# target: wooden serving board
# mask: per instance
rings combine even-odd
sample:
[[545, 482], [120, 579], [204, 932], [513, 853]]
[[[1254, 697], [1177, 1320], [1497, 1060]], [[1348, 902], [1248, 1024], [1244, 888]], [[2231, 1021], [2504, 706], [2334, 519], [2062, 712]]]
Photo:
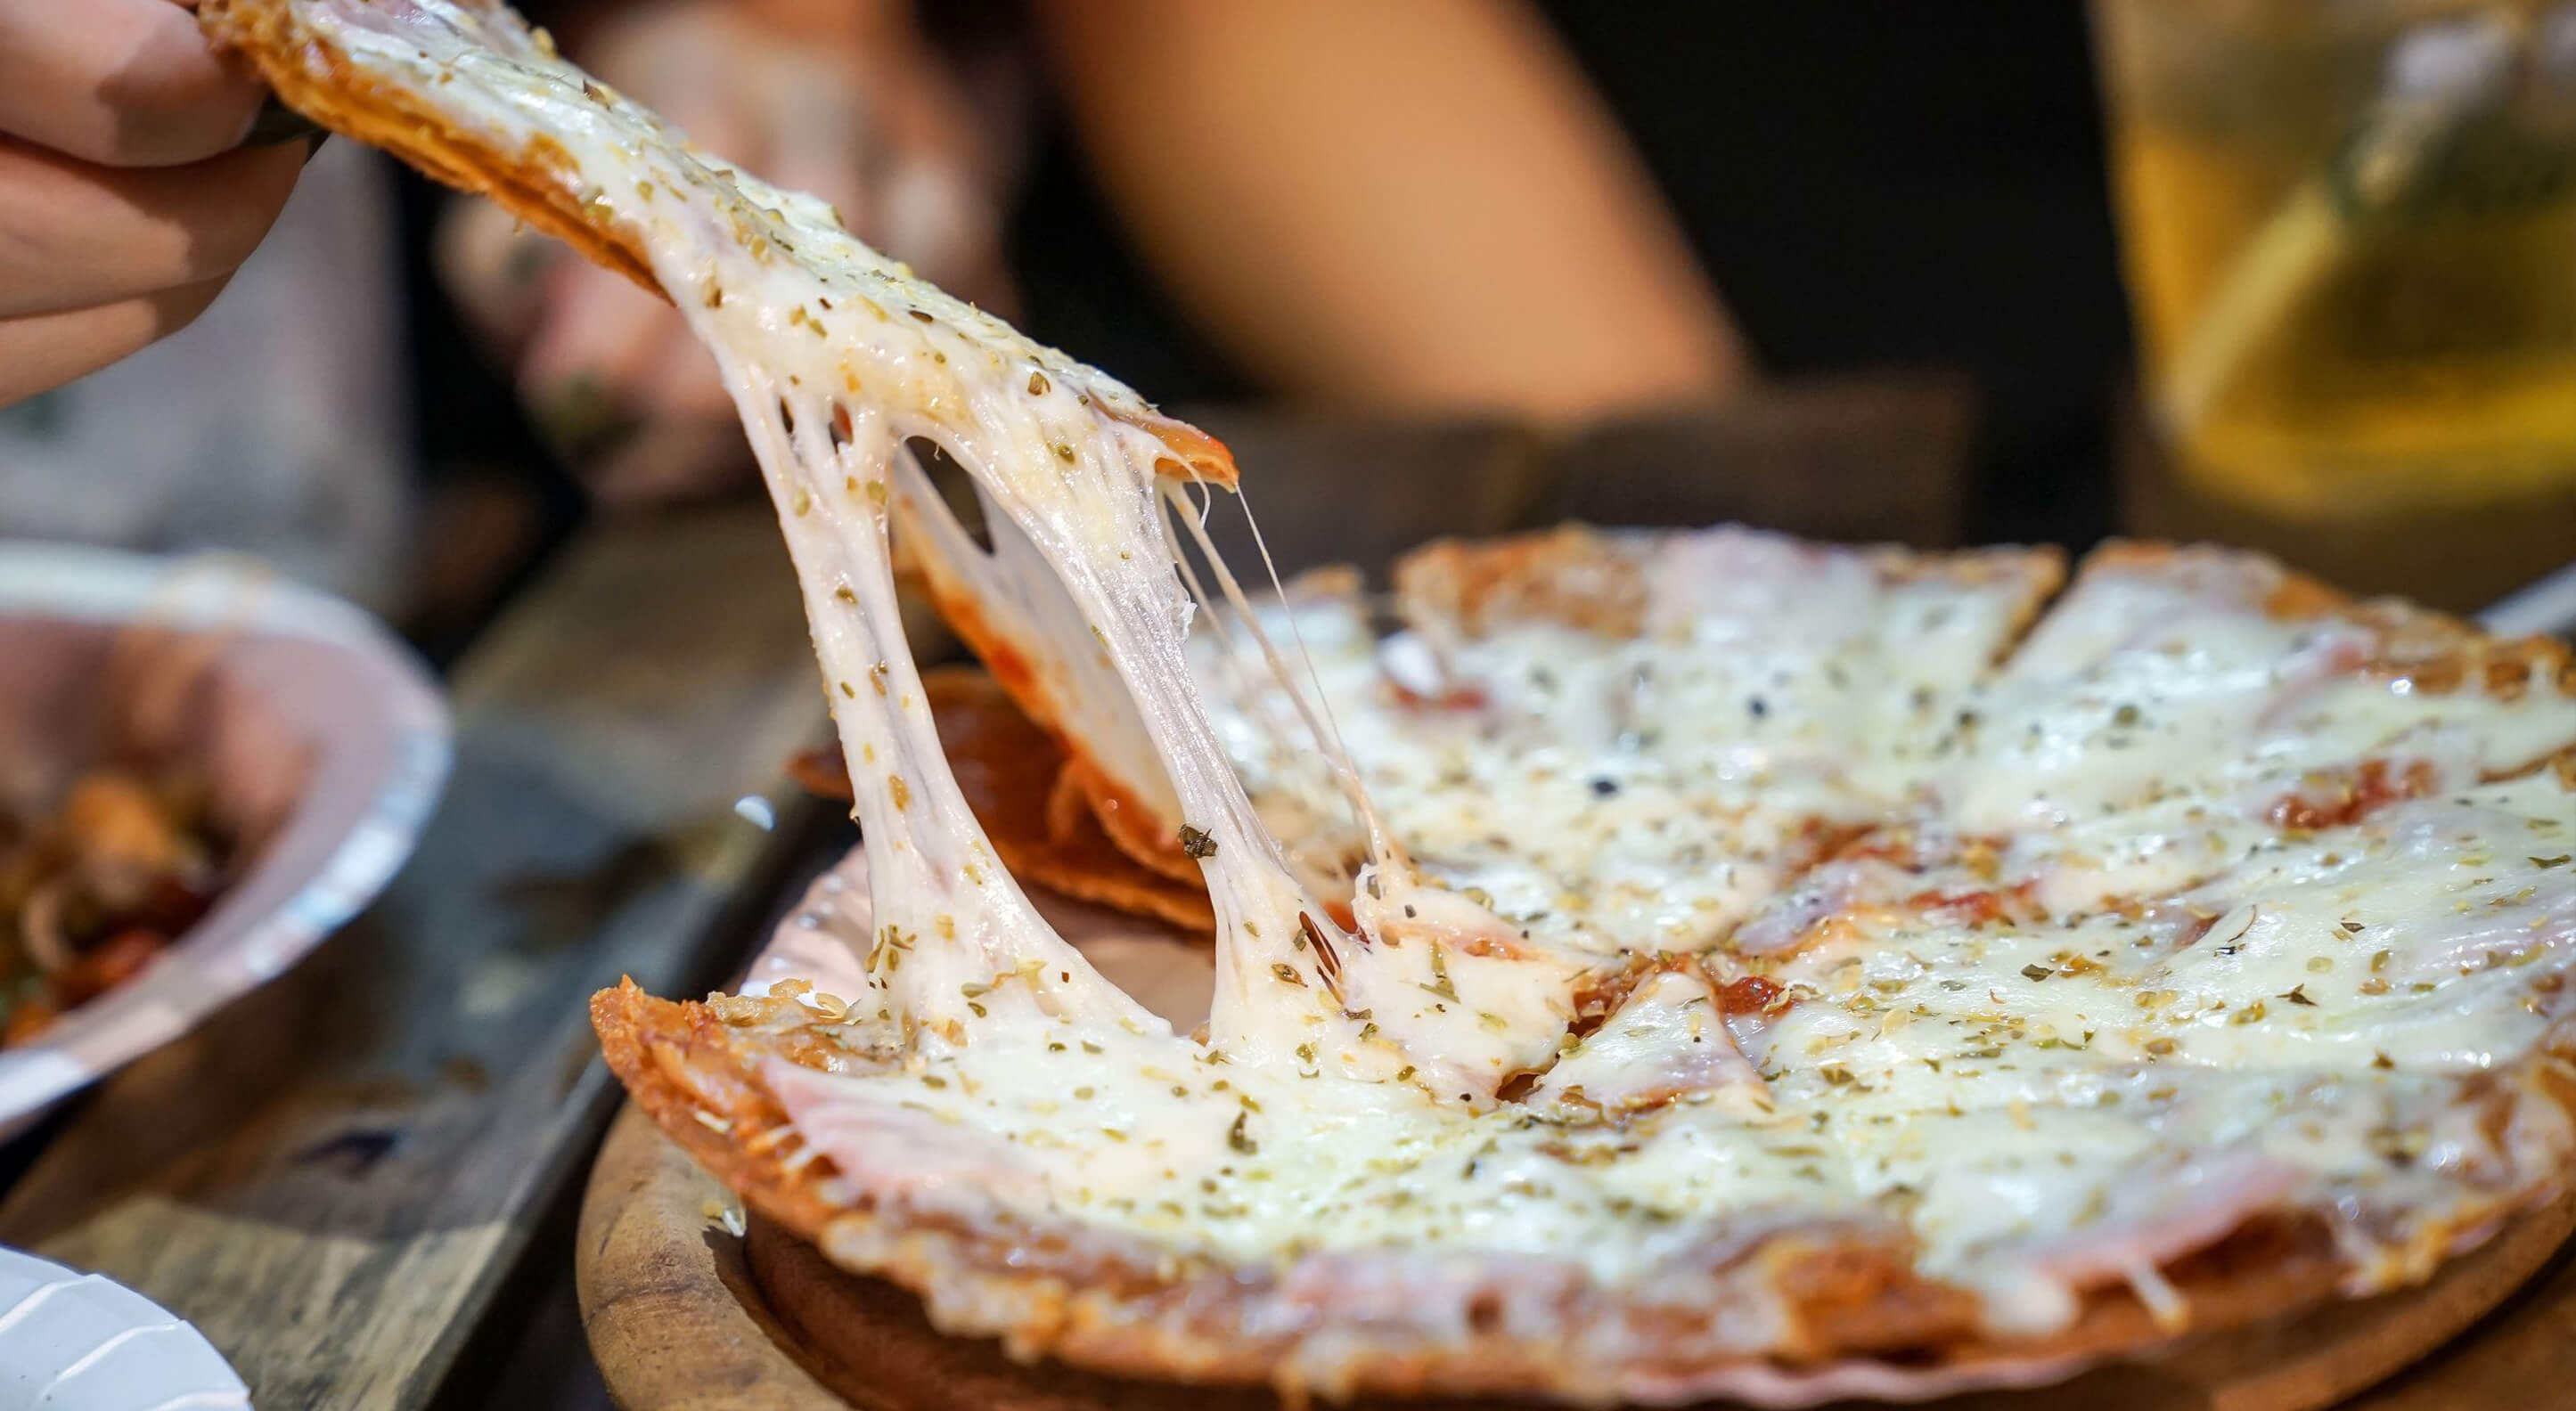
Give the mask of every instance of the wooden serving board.
[[[743, 1231], [737, 1204], [630, 1106], [616, 1121], [593, 1171], [579, 1225], [576, 1278], [583, 1320], [609, 1391], [624, 1411], [1158, 1411], [1278, 1411], [1269, 1394], [1153, 1386], [1009, 1361], [994, 1342], [940, 1337], [902, 1289], [838, 1272], [803, 1242], [756, 1221]], [[2422, 1288], [2203, 1341], [2154, 1362], [2102, 1368], [2051, 1389], [1966, 1395], [1938, 1403], [1942, 1411], [2308, 1411], [2338, 1405], [2361, 1411], [2560, 1406], [2576, 1395], [2576, 1263], [2561, 1249], [2576, 1221], [2574, 1196], [2526, 1218]], [[1423, 1405], [1454, 1411], [1489, 1411], [1493, 1404], [1450, 1401]]]
[[[1279, 491], [1255, 489], [1271, 553], [1284, 573], [1330, 559], [1381, 568], [1390, 555], [1436, 533], [1486, 534], [1574, 517], [1605, 523], [1750, 521], [1818, 537], [1947, 546], [1961, 540], [1965, 448], [1975, 418], [1967, 392], [1948, 380], [1898, 377], [1770, 390], [1727, 410], [1665, 414], [1599, 428], [1564, 446], [1495, 426], [1386, 424], [1193, 414]], [[577, 1231], [575, 1279], [582, 1319], [608, 1391], [626, 1411], [1279, 1411], [1269, 1394], [1148, 1385], [1009, 1361], [992, 1342], [939, 1337], [908, 1293], [831, 1269], [810, 1247], [759, 1224], [744, 1231], [736, 1202], [629, 1107], [616, 1120], [592, 1172]], [[1954, 1397], [1940, 1411], [2307, 1411], [2343, 1403], [2348, 1411], [2547, 1406], [2576, 1401], [2576, 1265], [2559, 1252], [2576, 1220], [2576, 1199], [2532, 1216], [2421, 1289], [2208, 1341], [2150, 1364], [2104, 1368], [2051, 1389]], [[1211, 526], [1234, 562], [1259, 562], [1231, 512]], [[1383, 511], [1354, 534], [1346, 506], [1362, 494]], [[1474, 1411], [1468, 1402], [1416, 1403], [1427, 1411]]]

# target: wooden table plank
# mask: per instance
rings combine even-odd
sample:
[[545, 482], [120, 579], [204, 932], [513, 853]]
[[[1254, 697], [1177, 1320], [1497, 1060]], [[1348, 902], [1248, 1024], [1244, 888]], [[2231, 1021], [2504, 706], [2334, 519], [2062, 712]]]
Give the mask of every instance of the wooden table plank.
[[627, 972], [664, 993], [709, 980], [724, 961], [706, 953], [731, 908], [762, 897], [794, 830], [762, 831], [733, 813], [736, 798], [766, 792], [791, 817], [803, 809], [779, 784], [779, 760], [820, 728], [821, 700], [791, 577], [765, 509], [751, 505], [609, 526], [588, 536], [470, 652], [455, 675], [458, 770], [418, 854], [380, 903], [295, 971], [107, 1084], [0, 1205], [0, 1239], [119, 1278], [198, 1324], [248, 1379], [260, 1407], [405, 1408], [428, 1401], [548, 1202], [586, 1161], [614, 1094], [583, 1017], [586, 994]]

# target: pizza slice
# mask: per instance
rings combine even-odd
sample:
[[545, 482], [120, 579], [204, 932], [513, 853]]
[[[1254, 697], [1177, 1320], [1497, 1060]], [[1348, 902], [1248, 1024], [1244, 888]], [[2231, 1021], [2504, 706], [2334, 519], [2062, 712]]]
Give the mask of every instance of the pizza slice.
[[[2153, 1191], [2196, 1162], [2229, 1171], [2227, 1184], [2191, 1184], [2187, 1198], [2207, 1220], [2233, 1222], [2256, 1210], [2322, 1222], [2359, 1290], [2421, 1276], [2440, 1258], [2557, 1187], [2571, 1154], [2564, 1053], [2576, 1036], [2562, 988], [2576, 934], [2576, 872], [2555, 853], [2499, 846], [2576, 834], [2576, 789], [2547, 771], [2446, 795], [2397, 801], [2363, 819], [2282, 839], [2178, 893], [2121, 895], [2087, 911], [2054, 915], [2025, 897], [1997, 899], [1990, 870], [1956, 862], [1902, 873], [1897, 884], [1852, 897], [1768, 947], [1734, 956], [1769, 1000], [1758, 1017], [1737, 1018], [1739, 1043], [1781, 1102], [1832, 1106], [1836, 1141], [1873, 1154], [1880, 1177], [1918, 1193], [1917, 1227], [1982, 1225], [2004, 1240], [1974, 1258], [2055, 1270], [2060, 1250], [2094, 1248], [2113, 1214], [2157, 1209]], [[2152, 1261], [2128, 1270], [2152, 1293]]]
[[[923, 673], [923, 688], [938, 737], [968, 806], [985, 831], [1001, 863], [1016, 877], [1051, 891], [1203, 934], [1215, 923], [1201, 879], [1177, 880], [1150, 869], [1121, 850], [1099, 825], [1092, 802], [1077, 788], [1057, 736], [1026, 718], [1012, 696], [989, 673], [950, 666]], [[802, 751], [788, 762], [791, 775], [809, 792], [849, 803], [856, 797], [838, 749]]]
[[[1535, 942], [1591, 957], [1698, 952], [1729, 933], [1757, 901], [1839, 840], [1896, 815], [1929, 772], [1963, 697], [2010, 647], [2059, 579], [2052, 552], [2004, 550], [1945, 556], [1814, 544], [1745, 529], [1606, 533], [1573, 525], [1538, 535], [1429, 545], [1397, 567], [1395, 613], [1404, 629], [1379, 642], [1353, 582], [1299, 586], [1265, 636], [1298, 640], [1376, 809], [1418, 868], [1481, 901]], [[1338, 780], [1299, 739], [1283, 685], [1248, 648], [1202, 656], [1200, 673], [1237, 771], [1293, 854], [1342, 852], [1347, 875], [1367, 843], [1338, 800]]]
[[2576, 667], [2563, 643], [2485, 640], [2462, 623], [2398, 603], [2359, 603], [2256, 555], [2209, 548], [2113, 545], [2099, 552], [2010, 662], [1963, 703], [1953, 758], [1934, 782], [1943, 823], [1955, 836], [2009, 840], [2001, 866], [2058, 912], [2088, 907], [2106, 896], [2178, 890], [2292, 834], [2359, 820], [2396, 800], [2451, 791], [2576, 759]]

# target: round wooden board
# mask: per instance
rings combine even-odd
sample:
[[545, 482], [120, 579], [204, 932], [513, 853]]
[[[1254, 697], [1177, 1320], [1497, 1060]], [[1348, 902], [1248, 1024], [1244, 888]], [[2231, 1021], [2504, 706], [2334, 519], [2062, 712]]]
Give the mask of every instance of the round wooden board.
[[[620, 1114], [593, 1170], [579, 1226], [576, 1273], [582, 1316], [608, 1388], [624, 1411], [1177, 1411], [1277, 1411], [1268, 1394], [1147, 1385], [1010, 1362], [993, 1342], [944, 1338], [930, 1329], [915, 1301], [899, 1289], [832, 1269], [806, 1244], [760, 1224], [738, 1234], [737, 1204], [630, 1107]], [[2310, 1411], [2351, 1400], [2352, 1411], [2563, 1405], [2576, 1383], [2576, 1261], [2558, 1256], [2576, 1217], [2576, 1195], [2522, 1220], [2419, 1290], [2316, 1311], [2283, 1323], [2213, 1338], [2152, 1362], [2102, 1368], [2050, 1389], [1962, 1396], [1939, 1403], [1939, 1411]], [[1470, 1411], [1468, 1402], [1434, 1403], [1447, 1411]]]

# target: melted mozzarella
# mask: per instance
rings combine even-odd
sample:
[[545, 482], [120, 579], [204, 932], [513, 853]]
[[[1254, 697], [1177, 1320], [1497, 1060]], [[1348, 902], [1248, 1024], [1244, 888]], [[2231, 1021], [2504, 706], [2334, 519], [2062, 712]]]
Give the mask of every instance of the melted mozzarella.
[[[1079, 679], [1095, 703], [1112, 680], [1143, 722], [1182, 812], [1212, 843], [1205, 865], [1225, 943], [1209, 1022], [1219, 1044], [1242, 1058], [1283, 1062], [1320, 1042], [1358, 1068], [1391, 1072], [1406, 1061], [1393, 1034], [1358, 1040], [1303, 934], [1332, 924], [1283, 866], [1213, 741], [1180, 653], [1189, 604], [1173, 576], [1157, 477], [1194, 473], [1179, 459], [1194, 433], [1162, 420], [1117, 382], [1027, 341], [999, 321], [928, 286], [851, 237], [822, 202], [774, 189], [690, 147], [656, 118], [560, 61], [507, 13], [421, 0], [398, 6], [314, 2], [295, 11], [320, 39], [502, 149], [569, 157], [595, 219], [630, 239], [720, 363], [774, 498], [799, 577], [861, 818], [875, 851], [877, 937], [868, 951], [889, 1012], [923, 1034], [953, 1035], [995, 1008], [966, 990], [1015, 986], [1043, 1011], [1087, 1023], [1152, 1030], [1160, 1026], [1052, 934], [993, 856], [941, 756], [896, 609], [886, 536], [898, 476], [919, 488], [907, 441], [926, 436], [956, 457], [1003, 524], [986, 586], [995, 612], [1015, 611], [1079, 645], [1058, 683]], [[1342, 936], [1356, 986], [1367, 983], [1367, 952]]]
[[1663, 971], [1642, 982], [1619, 1009], [1553, 1065], [1530, 1096], [1530, 1104], [1580, 1117], [1586, 1113], [1620, 1114], [1659, 1107], [1671, 1102], [1726, 1099], [1738, 1107], [1769, 1113], [1768, 1090], [1736, 1045], [1713, 990], [1703, 976]]
[[[2560, 1024], [2559, 982], [2576, 958], [2576, 868], [2562, 861], [2576, 805], [2549, 772], [2482, 786], [2576, 739], [2576, 707], [2541, 683], [2508, 699], [2426, 694], [2355, 669], [2377, 644], [2360, 625], [2277, 621], [2261, 608], [2267, 577], [2213, 585], [2126, 570], [2091, 574], [2005, 670], [1986, 675], [2011, 613], [1990, 599], [1948, 613], [1981, 626], [1945, 653], [1904, 656], [1925, 615], [1860, 587], [1859, 556], [1815, 555], [1813, 598], [1693, 589], [1713, 620], [1646, 645], [1541, 622], [1375, 640], [1357, 598], [1301, 585], [1267, 608], [1274, 637], [1293, 614], [1316, 653], [1321, 686], [1379, 806], [1420, 863], [1559, 955], [1700, 954], [1785, 990], [1785, 1013], [1730, 1016], [1762, 1100], [1666, 1114], [1622, 1132], [1624, 1169], [1770, 1163], [1815, 1208], [1902, 1210], [1925, 1245], [1924, 1266], [1987, 1290], [2002, 1323], [2050, 1327], [2083, 1281], [2152, 1278], [2154, 1263], [2274, 1202], [2327, 1207], [2365, 1269], [2400, 1269], [2466, 1187], [2554, 1170], [2569, 1144], [2550, 1107], [2498, 1137], [2475, 1128], [2477, 1074], [2519, 1066]], [[1195, 665], [1219, 703], [1220, 733], [1265, 815], [1286, 832], [1333, 841], [1328, 784], [1294, 742], [1275, 686], [1218, 642], [1201, 641]], [[1693, 1061], [1662, 992], [1685, 982], [1668, 975], [1559, 1061], [1528, 1097], [1542, 1111], [1599, 1081], [1647, 1090]], [[1956, 860], [1911, 868], [1867, 854], [1827, 864], [1784, 890], [1776, 857], [1815, 821], [1900, 826], [1916, 853]], [[2277, 804], [2342, 781], [2365, 761], [2436, 794], [2387, 802], [2351, 825], [2284, 831]], [[1657, 1190], [1653, 1208], [1717, 1213], [1756, 1196], [1737, 1186], [1707, 1204], [1684, 1184]], [[1671, 536], [1662, 561], [1703, 562], [1748, 535]], [[1776, 736], [1743, 701], [1772, 692], [1802, 713]], [[1722, 809], [1731, 770], [1761, 781]], [[1734, 906], [1706, 890], [1753, 875]], [[1687, 1087], [1725, 1093], [1723, 1063]]]
[[[1543, 620], [1501, 624], [1470, 635], [1455, 623], [1417, 616], [1414, 634], [1377, 644], [1356, 593], [1304, 588], [1264, 612], [1267, 637], [1285, 639], [1293, 615], [1340, 730], [1388, 827], [1429, 876], [1478, 898], [1535, 941], [1582, 955], [1697, 951], [1723, 938], [1796, 867], [1819, 832], [1880, 821], [1906, 800], [1947, 744], [1963, 697], [2004, 647], [2043, 581], [2043, 560], [1983, 579], [1898, 574], [1881, 556], [1731, 528], [1698, 533], [1617, 536], [1607, 544], [1638, 559], [1647, 590], [1643, 633], [1613, 638]], [[1270, 823], [1321, 868], [1356, 846], [1330, 777], [1248, 645], [1202, 637], [1195, 662], [1219, 705], [1220, 735]]]
[[2180, 564], [2152, 567], [2115, 564], [2089, 572], [2053, 609], [2004, 669], [1965, 702], [1966, 748], [1936, 779], [1950, 822], [1972, 833], [2042, 836], [2108, 819], [2097, 831], [2139, 836], [2132, 809], [2178, 800], [2251, 821], [2325, 772], [2377, 761], [2396, 778], [2421, 765], [2445, 788], [2521, 767], [2566, 744], [2571, 703], [2534, 665], [2532, 686], [2509, 700], [2474, 690], [2435, 694], [2361, 669], [2379, 644], [2376, 633], [2353, 621], [2278, 619], [2261, 609], [2279, 573], [2257, 559], [2185, 551]]

